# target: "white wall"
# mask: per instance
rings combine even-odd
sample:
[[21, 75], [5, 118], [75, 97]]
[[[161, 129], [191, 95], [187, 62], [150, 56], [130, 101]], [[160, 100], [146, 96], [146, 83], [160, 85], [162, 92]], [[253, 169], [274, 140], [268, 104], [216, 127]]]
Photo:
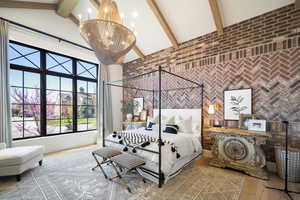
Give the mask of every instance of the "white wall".
[[90, 131], [88, 132], [84, 132], [68, 134], [53, 136], [46, 137], [42, 137], [30, 139], [21, 140], [13, 141], [13, 147], [20, 146], [44, 145], [46, 153], [61, 151], [61, 150], [75, 148], [96, 143], [97, 133], [97, 131]]
[[[83, 39], [80, 35], [78, 26], [68, 19], [58, 16], [55, 11], [47, 10], [20, 9], [4, 8], [0, 8], [0, 16], [2, 17], [16, 22], [51, 34], [62, 38], [82, 45], [88, 47], [87, 43]], [[9, 25], [9, 38], [20, 42], [34, 46], [41, 47], [48, 50], [68, 55], [74, 57], [93, 62], [98, 62], [98, 61], [93, 52], [84, 49], [79, 47], [74, 46], [40, 34], [12, 25]]]
[[[69, 19], [65, 19], [56, 15], [54, 11], [44, 10], [16, 9], [0, 8], [0, 16], [2, 17], [37, 29], [63, 38], [82, 45], [88, 46], [82, 38], [81, 38], [78, 27], [71, 21]], [[34, 46], [35, 46], [81, 59], [97, 63], [98, 61], [93, 52], [62, 42], [49, 38], [49, 37], [10, 25], [9, 28], [9, 35], [10, 39]], [[97, 131], [88, 132], [45, 137], [14, 141], [12, 146], [44, 145], [47, 153], [58, 151], [65, 149], [73, 148], [96, 143], [97, 139]], [[120, 112], [121, 107], [120, 102], [123, 96], [122, 89], [114, 89], [112, 92], [114, 124], [114, 128], [120, 127], [122, 119]], [[113, 80], [122, 78], [122, 68], [120, 65], [110, 66], [110, 74]]]
[[[120, 129], [122, 126], [122, 114], [121, 110], [122, 106], [121, 101], [123, 98], [123, 89], [118, 87], [111, 87], [112, 99], [112, 103], [113, 121], [113, 129], [116, 130], [120, 130]], [[123, 70], [121, 65], [111, 65], [110, 67], [109, 65], [110, 73], [110, 77], [111, 81], [124, 79], [123, 78]]]

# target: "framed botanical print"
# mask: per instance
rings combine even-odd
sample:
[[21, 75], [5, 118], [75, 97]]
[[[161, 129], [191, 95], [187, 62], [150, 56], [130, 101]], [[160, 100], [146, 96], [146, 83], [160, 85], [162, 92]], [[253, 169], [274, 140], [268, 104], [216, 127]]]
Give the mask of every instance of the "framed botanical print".
[[139, 116], [144, 107], [144, 98], [135, 98], [133, 99], [134, 103], [134, 110], [133, 108], [134, 112], [134, 116]]
[[147, 110], [142, 110], [142, 112], [140, 114], [140, 120], [142, 121], [146, 121], [147, 119]]
[[239, 120], [241, 114], [247, 114], [251, 115], [252, 113], [252, 89], [250, 88], [248, 89], [244, 89], [228, 90], [224, 91], [224, 120]]

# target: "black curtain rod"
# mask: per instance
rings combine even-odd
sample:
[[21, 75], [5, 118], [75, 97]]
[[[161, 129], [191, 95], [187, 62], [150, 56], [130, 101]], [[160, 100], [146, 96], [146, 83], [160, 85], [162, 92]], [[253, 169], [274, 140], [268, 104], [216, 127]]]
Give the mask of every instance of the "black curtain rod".
[[15, 22], [4, 18], [0, 17], [0, 19], [5, 21], [11, 24], [27, 29], [31, 31], [39, 33], [47, 36], [58, 40], [61, 41], [68, 43], [81, 48], [91, 51], [93, 51], [93, 50], [87, 47], [76, 43], [65, 39], [51, 34], [47, 33], [31, 27]]

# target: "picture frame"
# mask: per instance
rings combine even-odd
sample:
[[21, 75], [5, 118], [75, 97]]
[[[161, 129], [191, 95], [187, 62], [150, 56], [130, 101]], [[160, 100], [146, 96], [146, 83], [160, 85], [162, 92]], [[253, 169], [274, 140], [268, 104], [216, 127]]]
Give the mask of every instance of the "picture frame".
[[229, 120], [238, 121], [240, 118], [240, 114], [245, 114], [252, 115], [252, 89], [250, 88], [245, 88], [247, 89], [243, 89], [225, 90], [224, 93], [223, 105], [224, 111], [223, 109], [224, 115], [224, 120]]
[[239, 127], [240, 129], [244, 129], [248, 130], [248, 123], [250, 119], [263, 119], [263, 117], [259, 115], [253, 114], [252, 115], [248, 114], [240, 114], [239, 121]]
[[140, 121], [140, 117], [138, 116], [134, 116], [134, 117], [133, 121], [136, 122]]
[[147, 110], [142, 110], [140, 114], [140, 120], [143, 121], [147, 121]]
[[247, 131], [248, 127], [248, 123], [250, 119], [253, 119], [253, 115], [247, 114], [240, 114], [239, 121], [239, 128], [242, 129], [246, 129]]
[[135, 98], [133, 99], [134, 103], [133, 106], [134, 104], [134, 108], [133, 110], [134, 116], [140, 116], [140, 114], [144, 108], [144, 98], [142, 97], [138, 97], [140, 98]]
[[266, 132], [267, 128], [267, 125], [266, 120], [250, 119], [248, 123], [248, 130], [253, 131], [255, 131]]

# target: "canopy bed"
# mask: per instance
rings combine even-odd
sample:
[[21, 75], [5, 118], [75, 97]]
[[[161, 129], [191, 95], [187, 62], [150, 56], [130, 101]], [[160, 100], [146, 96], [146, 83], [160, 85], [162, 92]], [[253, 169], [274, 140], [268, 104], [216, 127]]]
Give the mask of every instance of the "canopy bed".
[[[113, 131], [113, 133], [107, 133], [105, 125], [102, 126], [102, 138], [103, 146], [113, 147], [128, 153], [134, 154], [144, 159], [146, 164], [137, 170], [142, 176], [155, 182], [161, 187], [165, 183], [171, 178], [177, 175], [181, 170], [195, 159], [202, 153], [202, 149], [203, 105], [203, 96], [204, 90], [202, 84], [196, 82], [168, 71], [160, 67], [156, 70], [133, 77], [111, 82], [103, 82], [102, 87], [104, 95], [106, 87], [122, 87], [124, 99], [135, 97], [144, 97], [146, 106], [152, 115], [152, 119], [148, 118], [147, 127], [138, 128], [133, 130]], [[103, 121], [106, 119], [104, 105], [102, 108], [103, 117]], [[148, 128], [150, 121], [152, 127]]]

